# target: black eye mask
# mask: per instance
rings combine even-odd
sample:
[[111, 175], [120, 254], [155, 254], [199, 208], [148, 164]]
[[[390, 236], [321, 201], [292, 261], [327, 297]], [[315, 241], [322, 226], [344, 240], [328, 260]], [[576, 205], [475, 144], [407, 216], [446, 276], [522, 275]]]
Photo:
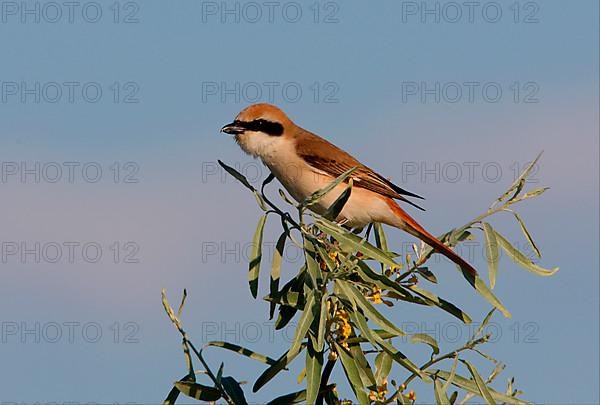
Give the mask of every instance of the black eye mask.
[[241, 121], [237, 120], [233, 122], [235, 125], [243, 128], [249, 131], [263, 132], [271, 136], [281, 136], [284, 130], [282, 124], [275, 122], [262, 119], [259, 119], [251, 121]]

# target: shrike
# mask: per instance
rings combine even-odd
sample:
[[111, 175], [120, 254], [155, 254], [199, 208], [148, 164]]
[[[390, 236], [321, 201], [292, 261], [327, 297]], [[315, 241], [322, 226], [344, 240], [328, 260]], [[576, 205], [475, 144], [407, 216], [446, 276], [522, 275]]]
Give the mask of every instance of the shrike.
[[[278, 108], [269, 104], [254, 104], [241, 111], [232, 123], [224, 126], [221, 131], [234, 136], [236, 141], [245, 152], [260, 159], [294, 198], [300, 202], [313, 193], [323, 188], [349, 169], [358, 167], [352, 174], [353, 186], [350, 196], [336, 220], [350, 227], [361, 228], [374, 222], [386, 224], [401, 229], [418, 238], [474, 276], [478, 273], [472, 266], [428, 232], [403, 210], [395, 200], [399, 200], [422, 209], [405, 197], [422, 198], [397, 186], [368, 167], [362, 164], [346, 152], [320, 137], [298, 126], [288, 118], [286, 114]], [[348, 186], [341, 183], [310, 209], [322, 215]]]

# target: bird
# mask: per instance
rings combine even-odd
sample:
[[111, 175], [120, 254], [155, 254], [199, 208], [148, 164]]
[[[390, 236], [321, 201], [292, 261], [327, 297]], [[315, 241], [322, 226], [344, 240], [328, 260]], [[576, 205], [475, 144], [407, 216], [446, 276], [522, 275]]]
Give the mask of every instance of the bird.
[[[470, 264], [426, 230], [401, 207], [397, 201], [409, 204], [419, 209], [424, 210], [408, 198], [424, 199], [423, 197], [399, 187], [386, 178], [360, 162], [348, 153], [325, 139], [297, 125], [277, 106], [265, 103], [249, 105], [237, 115], [233, 122], [222, 127], [221, 132], [232, 136], [244, 152], [261, 160], [295, 200], [301, 202], [314, 193], [324, 188], [341, 175], [351, 169], [355, 169], [350, 175], [353, 184], [350, 195], [335, 221], [349, 228], [362, 228], [373, 223], [385, 224], [402, 230], [426, 243], [435, 251], [445, 256], [474, 278], [478, 273]], [[318, 214], [324, 214], [327, 210], [344, 191], [348, 186], [342, 183], [338, 185], [309, 208]]]

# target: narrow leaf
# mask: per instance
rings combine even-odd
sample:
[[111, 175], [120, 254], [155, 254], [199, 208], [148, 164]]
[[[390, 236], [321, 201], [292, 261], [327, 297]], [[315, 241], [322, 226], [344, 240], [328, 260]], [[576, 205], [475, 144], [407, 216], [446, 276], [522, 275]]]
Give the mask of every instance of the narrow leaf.
[[[476, 383], [472, 380], [456, 374], [452, 381], [452, 385], [468, 391], [480, 396], [480, 392]], [[488, 390], [494, 400], [507, 403], [513, 405], [531, 405], [531, 403], [517, 398], [500, 393], [488, 387]], [[450, 373], [440, 370], [431, 369], [426, 372], [432, 376], [436, 376], [446, 380], [450, 377]]]
[[483, 331], [484, 329], [487, 325], [488, 324], [491, 317], [495, 311], [495, 308], [492, 308], [489, 312], [484, 319], [482, 323], [478, 328], [474, 335], [473, 334], [472, 340], [476, 339]]
[[411, 291], [422, 297], [431, 305], [437, 306], [447, 312], [451, 314], [462, 321], [466, 324], [473, 322], [469, 315], [464, 312], [453, 304], [445, 300], [430, 292], [413, 285], [414, 286], [409, 287]]
[[513, 211], [513, 213], [520, 226], [522, 232], [532, 247], [538, 258], [541, 258], [541, 253], [534, 241], [531, 235], [527, 229], [522, 219], [517, 213]]
[[355, 167], [350, 169], [343, 173], [338, 177], [323, 188], [313, 193], [304, 200], [300, 206], [309, 207], [315, 204], [323, 197], [334, 189], [338, 185], [346, 180], [358, 167]]
[[428, 383], [430, 380], [426, 374], [421, 370], [401, 352], [398, 350], [391, 344], [384, 340], [370, 329], [364, 316], [359, 311], [354, 311], [349, 315], [353, 321], [360, 330], [364, 337], [368, 339], [374, 346], [379, 346], [384, 350], [399, 364], [418, 376]]
[[303, 313], [298, 322], [292, 344], [289, 350], [292, 353], [299, 350], [300, 346], [306, 335], [315, 317], [319, 315], [320, 309], [315, 315], [315, 297], [313, 292], [311, 290], [308, 295]]
[[272, 365], [259, 376], [255, 383], [253, 387], [253, 392], [256, 392], [274, 377], [282, 370], [286, 368], [301, 351], [304, 345], [301, 345], [293, 352], [289, 350], [283, 355]]
[[351, 195], [353, 183], [353, 181], [351, 178], [348, 186], [332, 204], [323, 215], [327, 220], [334, 221], [338, 216], [347, 202]]
[[[175, 405], [177, 399], [180, 393], [179, 389], [175, 386], [173, 386], [167, 397], [163, 402], [163, 405]], [[193, 381], [192, 378], [189, 374], [187, 375], [180, 380], [182, 381]]]
[[340, 280], [335, 280], [336, 283], [347, 297], [357, 304], [355, 305], [362, 310], [371, 320], [381, 326], [384, 330], [397, 335], [402, 336], [407, 334], [399, 328], [381, 314], [351, 283]]
[[488, 389], [485, 383], [477, 371], [473, 366], [473, 365], [466, 360], [460, 360], [465, 364], [469, 370], [476, 384], [480, 394], [485, 400], [488, 405], [495, 405], [496, 403]]
[[206, 344], [209, 346], [220, 347], [237, 353], [247, 357], [258, 361], [266, 364], [273, 365], [278, 361], [271, 358], [238, 345], [222, 341], [211, 341]]
[[393, 360], [391, 356], [387, 352], [383, 351], [376, 356], [375, 361], [375, 370], [376, 368], [375, 378], [378, 385], [382, 385], [384, 380], [387, 378], [391, 371]]
[[339, 357], [348, 380], [355, 395], [360, 404], [368, 404], [369, 401], [366, 393], [356, 364], [350, 353], [343, 347], [336, 342], [334, 342], [334, 346]]
[[253, 191], [256, 189], [248, 182], [248, 181], [245, 176], [240, 173], [235, 169], [233, 167], [229, 166], [221, 161], [222, 160], [218, 160], [219, 165], [220, 165], [231, 175], [237, 180], [242, 183], [245, 187]]
[[179, 381], [175, 383], [175, 387], [182, 393], [187, 396], [198, 400], [207, 401], [216, 401], [221, 398], [221, 392], [216, 388], [203, 385], [194, 382], [184, 381]]
[[248, 405], [246, 400], [242, 389], [238, 381], [236, 381], [232, 376], [222, 377], [221, 383], [225, 391], [233, 401], [237, 405]]
[[485, 248], [486, 256], [488, 264], [488, 268], [490, 283], [490, 288], [494, 288], [496, 280], [496, 276], [498, 268], [499, 258], [499, 253], [497, 241], [495, 236], [495, 232], [491, 226], [487, 223], [483, 221], [483, 227], [485, 239]]
[[354, 251], [360, 251], [367, 257], [375, 260], [391, 267], [402, 267], [397, 263], [385, 252], [372, 245], [367, 241], [335, 224], [329, 222], [322, 219], [316, 219], [316, 226], [324, 232], [334, 237], [341, 244]]
[[[451, 385], [456, 374], [457, 367], [458, 363], [458, 354], [456, 354], [454, 358], [453, 366], [452, 367], [449, 376], [446, 377], [446, 382], [444, 385], [444, 392], [447, 392], [448, 389], [450, 385]], [[455, 402], [450, 401], [453, 403]]]
[[436, 378], [434, 381], [434, 392], [436, 403], [436, 404], [441, 405], [450, 405], [450, 403], [443, 385], [440, 380]]
[[249, 266], [248, 281], [249, 279], [250, 290], [253, 297], [256, 299], [258, 290], [258, 281], [260, 269], [260, 264], [262, 257], [262, 245], [264, 228], [267, 216], [265, 214], [260, 218], [255, 231], [252, 244], [252, 249]]
[[[502, 201], [511, 195], [516, 196], [524, 184], [526, 179], [529, 175], [531, 171], [535, 166], [540, 158], [543, 152], [540, 152], [533, 162], [528, 165], [523, 172], [512, 184], [503, 195], [502, 195], [497, 199], [497, 203], [498, 202]], [[515, 193], [516, 189], [518, 191]]]
[[[279, 287], [281, 271], [282, 260], [284, 252], [285, 244], [288, 235], [284, 232], [280, 236], [276, 244], [275, 250], [273, 254], [271, 271], [270, 280], [270, 295], [273, 296], [277, 295]], [[273, 317], [276, 306], [276, 303], [272, 301], [270, 305], [269, 315], [271, 320]]]
[[522, 253], [517, 249], [507, 240], [503, 236], [496, 232], [496, 236], [498, 243], [500, 246], [514, 262], [529, 271], [535, 274], [542, 276], [551, 276], [559, 270], [558, 266], [550, 270], [549, 270], [535, 264]]
[[428, 345], [432, 348], [433, 352], [436, 356], [440, 352], [438, 344], [434, 338], [429, 335], [422, 333], [418, 333], [411, 336], [410, 341], [412, 343], [424, 343]]
[[359, 374], [363, 384], [363, 386], [369, 389], [376, 389], [376, 381], [370, 365], [362, 349], [361, 345], [353, 345], [349, 347], [350, 353], [354, 360], [357, 366]]
[[325, 340], [325, 334], [327, 327], [327, 316], [328, 312], [327, 303], [328, 294], [323, 294], [320, 305], [320, 312], [318, 322], [317, 340], [316, 351], [321, 352], [324, 350]]
[[321, 376], [321, 372], [323, 364], [323, 352], [314, 350], [311, 343], [309, 342], [307, 347], [306, 360], [306, 371], [307, 389], [306, 400], [307, 404], [311, 404], [315, 403], [319, 391]]

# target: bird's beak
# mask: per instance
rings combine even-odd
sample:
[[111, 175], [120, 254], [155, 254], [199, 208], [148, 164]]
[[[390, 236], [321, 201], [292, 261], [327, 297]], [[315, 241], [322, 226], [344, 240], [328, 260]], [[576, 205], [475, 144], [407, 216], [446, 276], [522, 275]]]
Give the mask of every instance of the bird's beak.
[[235, 123], [231, 123], [226, 125], [221, 128], [221, 132], [232, 135], [242, 134], [245, 130], [244, 128], [240, 126]]

